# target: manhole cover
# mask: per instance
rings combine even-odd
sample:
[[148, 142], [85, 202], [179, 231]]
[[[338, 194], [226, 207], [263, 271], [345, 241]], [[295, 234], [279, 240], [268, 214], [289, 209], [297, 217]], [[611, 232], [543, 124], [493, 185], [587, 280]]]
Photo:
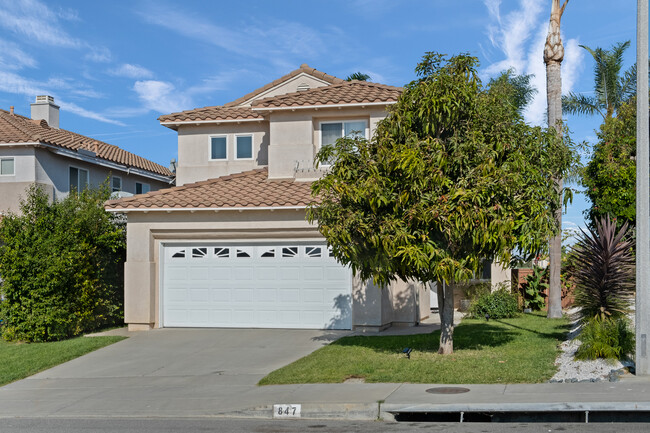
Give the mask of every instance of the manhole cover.
[[456, 394], [465, 393], [470, 391], [470, 389], [461, 387], [439, 387], [435, 388], [431, 388], [426, 390], [427, 393], [438, 394]]

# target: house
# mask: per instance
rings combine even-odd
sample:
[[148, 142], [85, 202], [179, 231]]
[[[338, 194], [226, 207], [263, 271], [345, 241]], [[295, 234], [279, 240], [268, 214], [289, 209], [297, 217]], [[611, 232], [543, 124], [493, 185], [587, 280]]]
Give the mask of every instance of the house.
[[110, 178], [110, 187], [119, 195], [144, 193], [173, 185], [174, 174], [167, 168], [107, 143], [59, 128], [59, 108], [51, 96], [37, 96], [35, 104], [31, 104], [31, 118], [15, 114], [12, 106], [9, 111], [0, 109], [0, 212], [16, 212], [28, 186], [35, 184], [40, 185], [51, 199], [64, 198], [72, 189], [79, 190], [89, 185], [96, 186]]
[[125, 320], [131, 330], [142, 330], [154, 327], [213, 327], [365, 329], [378, 330], [393, 325], [414, 325], [430, 314], [429, 291], [420, 283], [399, 281], [383, 289], [359, 279], [333, 258], [317, 228], [305, 220], [305, 208], [311, 201], [310, 184], [324, 172], [312, 163], [320, 147], [346, 135], [357, 134], [370, 138], [378, 122], [387, 115], [387, 108], [398, 100], [402, 88], [367, 82], [341, 80], [302, 64], [300, 68], [232, 102], [160, 116], [160, 124], [178, 132], [177, 187], [107, 202], [106, 210], [127, 214], [127, 259], [125, 265]]

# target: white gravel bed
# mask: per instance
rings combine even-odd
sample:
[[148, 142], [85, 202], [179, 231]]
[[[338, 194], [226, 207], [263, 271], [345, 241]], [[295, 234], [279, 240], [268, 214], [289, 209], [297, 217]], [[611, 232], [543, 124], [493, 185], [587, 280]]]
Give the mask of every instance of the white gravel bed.
[[[561, 343], [560, 347], [562, 351], [555, 361], [555, 365], [558, 366], [558, 371], [549, 382], [565, 382], [606, 381], [610, 380], [610, 374], [614, 371], [619, 371], [629, 364], [623, 364], [617, 360], [606, 360], [602, 359], [581, 361], [573, 359], [577, 350], [582, 342], [577, 338], [580, 331], [580, 324], [576, 321], [572, 323], [572, 327], [567, 340]], [[570, 316], [573, 311], [569, 311]]]

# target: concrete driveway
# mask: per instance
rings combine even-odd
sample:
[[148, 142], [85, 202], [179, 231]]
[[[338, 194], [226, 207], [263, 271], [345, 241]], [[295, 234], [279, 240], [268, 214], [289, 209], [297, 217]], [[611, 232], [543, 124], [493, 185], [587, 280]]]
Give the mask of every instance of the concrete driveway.
[[159, 329], [146, 332], [129, 333], [130, 338], [12, 384], [0, 388], [0, 417], [27, 416], [201, 416], [230, 412], [251, 405], [249, 395], [259, 389], [255, 384], [268, 373], [300, 358], [350, 332], [341, 331], [247, 329]]

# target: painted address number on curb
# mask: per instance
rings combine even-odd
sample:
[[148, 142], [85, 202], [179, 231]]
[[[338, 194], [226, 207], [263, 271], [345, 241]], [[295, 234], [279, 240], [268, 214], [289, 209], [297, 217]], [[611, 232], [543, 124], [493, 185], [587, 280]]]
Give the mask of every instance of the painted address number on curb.
[[273, 408], [273, 418], [301, 418], [301, 404], [275, 404]]

